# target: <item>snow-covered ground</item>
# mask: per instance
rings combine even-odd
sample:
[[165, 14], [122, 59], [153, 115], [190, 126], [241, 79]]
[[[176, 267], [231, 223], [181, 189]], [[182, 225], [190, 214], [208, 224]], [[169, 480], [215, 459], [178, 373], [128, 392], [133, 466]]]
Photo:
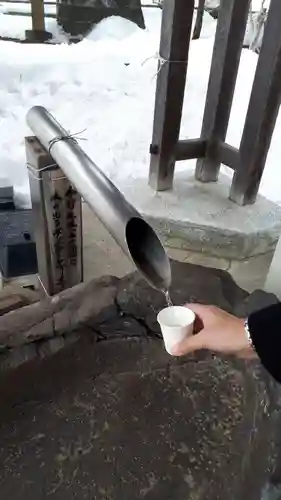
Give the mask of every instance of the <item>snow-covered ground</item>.
[[[85, 150], [121, 189], [131, 178], [147, 178], [149, 166], [149, 145], [151, 141], [157, 65], [157, 58], [149, 58], [157, 53], [159, 46], [161, 9], [144, 9], [147, 27], [145, 32], [132, 23], [120, 18], [111, 18], [100, 23], [87, 39], [76, 45], [34, 45], [0, 42], [0, 177], [10, 178], [16, 189], [18, 205], [29, 204], [29, 193], [28, 178], [25, 163], [24, 136], [30, 133], [25, 121], [26, 114], [31, 106], [39, 104], [47, 107], [63, 125], [73, 133], [86, 129], [82, 136], [88, 140], [80, 143]], [[191, 42], [189, 67], [181, 131], [181, 138], [194, 138], [199, 136], [202, 119], [216, 22], [206, 14], [201, 40]], [[234, 147], [239, 145], [257, 60], [257, 55], [244, 49], [242, 57], [227, 139]], [[279, 118], [274, 135], [262, 184], [262, 193], [270, 199], [281, 202], [280, 174], [279, 159], [281, 155], [280, 135], [281, 123]], [[177, 163], [176, 172], [184, 171], [188, 173], [195, 168], [195, 161]], [[47, 28], [57, 32], [55, 21], [51, 19]], [[10, 20], [13, 24], [16, 16], [11, 16]], [[231, 175], [228, 169], [223, 166], [223, 170]], [[21, 17], [21, 23], [27, 19]]]
[[[32, 22], [31, 17], [25, 16], [19, 16], [15, 15], [11, 16], [1, 13], [1, 4], [0, 7], [0, 37], [12, 38], [20, 40], [25, 40], [25, 30], [32, 30]], [[67, 41], [67, 37], [63, 34], [59, 28], [55, 19], [51, 18], [45, 18], [45, 22], [46, 30], [50, 32], [54, 36], [55, 40], [62, 43]], [[24, 9], [19, 5], [19, 11], [25, 11], [28, 6], [24, 5]], [[2, 44], [0, 47], [0, 51], [2, 51]], [[54, 7], [50, 6], [52, 9]]]

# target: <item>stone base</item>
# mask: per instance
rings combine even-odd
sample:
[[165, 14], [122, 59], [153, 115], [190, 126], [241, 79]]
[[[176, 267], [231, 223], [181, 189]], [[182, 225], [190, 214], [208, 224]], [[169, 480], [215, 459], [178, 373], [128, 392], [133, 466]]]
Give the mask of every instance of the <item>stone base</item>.
[[[97, 219], [85, 203], [83, 205], [83, 236], [84, 274], [87, 279], [92, 279], [106, 274], [110, 274], [119, 277], [134, 271], [134, 267], [132, 263], [112, 238], [104, 227]], [[192, 251], [181, 249], [165, 247], [170, 257], [175, 260], [229, 271], [236, 282], [244, 289], [250, 292], [263, 287], [272, 258], [272, 251], [248, 259], [240, 260], [213, 256], [205, 253]]]
[[28, 42], [37, 43], [43, 43], [49, 41], [53, 38], [53, 35], [50, 33], [46, 31], [32, 30], [26, 30], [25, 33], [25, 37]]
[[[256, 500], [261, 498], [272, 469], [275, 435], [276, 386], [257, 362], [243, 362], [232, 358], [224, 359], [204, 352], [187, 358], [174, 359], [165, 352], [156, 318], [157, 311], [164, 306], [164, 296], [150, 287], [135, 273], [121, 279], [103, 278], [87, 285], [80, 285], [58, 297], [40, 305], [32, 305], [0, 318], [0, 337], [6, 341], [6, 350], [0, 356], [5, 365], [13, 354], [15, 363], [19, 354], [33, 360], [16, 369], [1, 374], [0, 451], [4, 467], [0, 468], [1, 496], [14, 500], [49, 498], [53, 500], [83, 499], [112, 500], [153, 499], [234, 500]], [[172, 262], [173, 277], [172, 300], [177, 304], [187, 301], [211, 302], [240, 316], [275, 301], [274, 297], [262, 292], [249, 295], [238, 287], [226, 272], [192, 265]], [[37, 313], [42, 319], [52, 311], [50, 328], [31, 333], [30, 327]], [[12, 329], [11, 314], [18, 318], [25, 318]], [[28, 335], [20, 334], [19, 325], [22, 332], [30, 330]], [[61, 351], [66, 342], [73, 343]]]
[[127, 199], [134, 205], [153, 226], [162, 237], [164, 242], [167, 247], [190, 251], [229, 260], [242, 260], [274, 251], [278, 239], [281, 232], [281, 207], [259, 196], [255, 204], [243, 207], [237, 205], [228, 199], [230, 185], [230, 181], [226, 176], [221, 175], [218, 182], [205, 184], [195, 181], [193, 174], [176, 174], [173, 191], [155, 192], [148, 186], [147, 179], [139, 179], [120, 187]]
[[170, 257], [181, 262], [187, 262], [193, 264], [224, 270], [229, 272], [238, 285], [249, 292], [252, 292], [258, 289], [263, 289], [264, 285], [274, 253], [271, 251], [264, 254], [241, 260], [221, 258], [208, 255], [203, 253], [193, 252], [187, 250], [177, 249], [166, 247], [167, 252]]

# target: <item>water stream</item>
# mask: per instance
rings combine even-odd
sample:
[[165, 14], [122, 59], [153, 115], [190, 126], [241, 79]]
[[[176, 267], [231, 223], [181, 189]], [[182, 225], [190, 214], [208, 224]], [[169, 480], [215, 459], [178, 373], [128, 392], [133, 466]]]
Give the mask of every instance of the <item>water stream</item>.
[[172, 307], [173, 305], [173, 303], [170, 296], [169, 290], [165, 290], [164, 288], [163, 292], [165, 296], [167, 305], [168, 307]]

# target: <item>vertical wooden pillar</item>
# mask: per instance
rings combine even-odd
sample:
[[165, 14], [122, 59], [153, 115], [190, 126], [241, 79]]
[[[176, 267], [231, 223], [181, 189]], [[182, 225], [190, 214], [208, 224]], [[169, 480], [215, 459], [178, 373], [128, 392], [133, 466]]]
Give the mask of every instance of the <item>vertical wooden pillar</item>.
[[82, 223], [81, 197], [60, 169], [54, 164], [54, 160], [44, 149], [36, 137], [27, 137], [26, 142], [26, 150], [31, 192], [32, 207], [34, 219], [36, 246], [38, 265], [38, 271], [41, 282], [49, 295], [54, 295], [83, 281]]
[[207, 140], [206, 157], [198, 160], [196, 170], [196, 178], [203, 182], [217, 181], [221, 160], [219, 152], [219, 146], [221, 142], [225, 141], [237, 75], [248, 15], [250, 0], [221, 0], [211, 67], [201, 134], [201, 139]]
[[[250, 204], [255, 202], [263, 172], [272, 136], [279, 110], [281, 95], [281, 4], [280, 0], [271, 0], [263, 41], [257, 67], [242, 137], [240, 147], [240, 160], [234, 176], [230, 195], [230, 199], [241, 205]], [[279, 183], [279, 178], [275, 180]]]
[[44, 0], [31, 0], [31, 5], [32, 23], [32, 27], [33, 31], [38, 32], [44, 32], [45, 30], [45, 23], [44, 4]]
[[163, 9], [160, 48], [160, 55], [163, 59], [163, 63], [159, 62], [159, 69], [157, 80], [156, 96], [152, 143], [150, 151], [151, 157], [149, 183], [155, 190], [166, 190], [172, 188], [174, 171], [176, 149], [179, 137], [183, 102], [185, 89], [188, 56], [194, 8], [194, 0], [165, 0]]
[[44, 4], [44, 0], [31, 0], [31, 7], [32, 25], [32, 29], [25, 31], [26, 40], [30, 42], [37, 43], [43, 43], [51, 39], [53, 35], [45, 30], [45, 19]]
[[199, 0], [198, 3], [197, 13], [196, 17], [196, 21], [194, 26], [193, 35], [193, 39], [195, 40], [200, 38], [202, 28], [203, 24], [204, 15], [205, 9], [205, 1], [207, 0]]

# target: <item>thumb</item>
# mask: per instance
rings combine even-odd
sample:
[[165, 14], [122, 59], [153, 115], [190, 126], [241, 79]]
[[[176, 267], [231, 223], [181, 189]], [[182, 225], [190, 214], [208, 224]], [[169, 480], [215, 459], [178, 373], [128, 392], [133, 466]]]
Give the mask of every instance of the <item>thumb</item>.
[[172, 355], [177, 356], [182, 356], [205, 348], [206, 346], [206, 334], [204, 329], [199, 333], [191, 336], [187, 338], [179, 344], [173, 347], [172, 351]]

